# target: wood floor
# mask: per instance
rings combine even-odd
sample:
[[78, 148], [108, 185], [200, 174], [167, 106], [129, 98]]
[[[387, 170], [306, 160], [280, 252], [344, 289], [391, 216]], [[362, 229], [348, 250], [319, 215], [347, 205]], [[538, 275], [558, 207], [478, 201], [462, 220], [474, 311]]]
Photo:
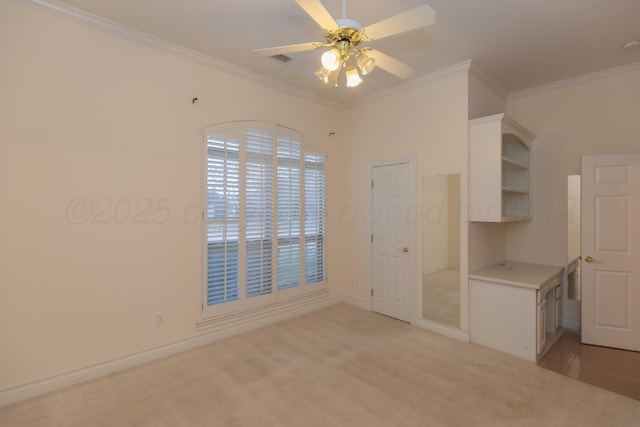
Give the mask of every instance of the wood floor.
[[582, 344], [579, 334], [568, 332], [561, 336], [538, 362], [540, 366], [587, 383], [633, 398], [640, 401], [640, 352], [629, 351], [611, 348]]
[[341, 304], [323, 310], [230, 338], [162, 360], [0, 409], [0, 425], [7, 426], [497, 426], [637, 426], [640, 419], [640, 402], [560, 375], [518, 358], [472, 344], [463, 344], [386, 317]]

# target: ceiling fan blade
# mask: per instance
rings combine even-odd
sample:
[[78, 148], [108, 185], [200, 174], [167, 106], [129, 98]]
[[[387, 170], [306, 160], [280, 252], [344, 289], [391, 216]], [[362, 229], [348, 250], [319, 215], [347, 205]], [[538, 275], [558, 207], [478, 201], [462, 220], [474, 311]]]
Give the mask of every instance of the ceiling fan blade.
[[298, 5], [321, 27], [325, 30], [336, 30], [340, 27], [319, 0], [295, 0]]
[[400, 78], [405, 79], [409, 78], [415, 71], [415, 69], [406, 64], [379, 51], [372, 49], [365, 50], [366, 55], [374, 59], [376, 66]]
[[252, 51], [263, 56], [267, 56], [282, 55], [297, 52], [312, 50], [325, 46], [321, 43], [317, 42], [309, 42], [307, 43], [295, 44], [276, 47], [256, 49]]
[[368, 40], [375, 40], [427, 26], [432, 25], [435, 21], [435, 11], [426, 4], [378, 22], [362, 29], [361, 32], [365, 34]]

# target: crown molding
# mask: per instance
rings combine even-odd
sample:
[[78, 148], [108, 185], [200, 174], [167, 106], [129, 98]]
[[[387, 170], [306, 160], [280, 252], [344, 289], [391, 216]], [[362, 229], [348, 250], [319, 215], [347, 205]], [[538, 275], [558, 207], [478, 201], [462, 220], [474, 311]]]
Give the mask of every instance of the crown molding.
[[564, 87], [586, 82], [619, 74], [633, 71], [640, 70], [640, 62], [636, 62], [634, 63], [625, 65], [587, 74], [566, 79], [543, 85], [537, 86], [531, 88], [513, 92], [509, 95], [508, 100], [513, 100], [522, 97], [536, 94]]
[[316, 96], [310, 92], [293, 87], [256, 73], [183, 46], [98, 16], [55, 0], [11, 0], [16, 3], [35, 8], [45, 12], [83, 24], [91, 28], [134, 43], [178, 56], [191, 61], [242, 79], [260, 84], [298, 97], [334, 108], [342, 108], [343, 104], [339, 102]]
[[472, 62], [470, 59], [465, 61], [428, 74], [423, 75], [407, 81], [388, 89], [384, 89], [375, 93], [349, 103], [344, 106], [345, 109], [354, 107], [395, 94], [407, 91], [409, 89], [424, 85], [429, 82], [463, 72], [468, 72]]

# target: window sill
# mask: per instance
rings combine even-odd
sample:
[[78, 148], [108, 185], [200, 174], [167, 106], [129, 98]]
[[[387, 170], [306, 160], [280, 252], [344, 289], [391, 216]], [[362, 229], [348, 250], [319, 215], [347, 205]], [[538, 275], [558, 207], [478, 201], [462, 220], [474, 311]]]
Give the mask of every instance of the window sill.
[[220, 329], [239, 325], [240, 324], [257, 321], [270, 316], [274, 316], [291, 310], [303, 308], [308, 305], [315, 304], [328, 296], [329, 292], [326, 288], [307, 293], [303, 295], [292, 297], [285, 300], [256, 308], [242, 310], [227, 314], [203, 318], [197, 322], [197, 326], [198, 330], [209, 330], [213, 328]]

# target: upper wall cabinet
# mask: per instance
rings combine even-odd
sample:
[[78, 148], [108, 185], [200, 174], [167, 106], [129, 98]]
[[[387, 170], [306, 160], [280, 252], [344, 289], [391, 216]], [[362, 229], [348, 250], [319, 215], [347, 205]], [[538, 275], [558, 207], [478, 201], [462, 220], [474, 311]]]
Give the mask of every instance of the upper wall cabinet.
[[531, 168], [530, 153], [531, 143], [535, 137], [532, 133], [503, 114], [471, 120], [469, 124], [469, 138], [470, 220], [481, 222], [501, 222], [527, 220], [531, 218], [531, 199], [530, 172]]

